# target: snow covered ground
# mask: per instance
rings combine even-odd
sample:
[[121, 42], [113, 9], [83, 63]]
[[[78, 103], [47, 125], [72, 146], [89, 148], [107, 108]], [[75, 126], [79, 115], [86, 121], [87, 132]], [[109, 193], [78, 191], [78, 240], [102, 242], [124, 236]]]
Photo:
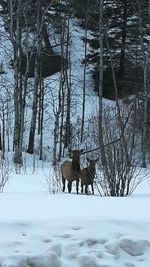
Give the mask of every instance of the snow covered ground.
[[39, 170], [32, 175], [32, 169], [27, 168], [26, 174], [14, 175], [5, 188], [4, 193], [0, 193], [0, 263], [1, 267], [11, 267], [15, 266], [22, 267], [28, 266], [35, 267], [132, 267], [150, 267], [150, 214], [149, 210], [150, 202], [150, 188], [147, 180], [138, 188], [136, 193], [131, 197], [118, 198], [104, 197], [88, 195], [77, 195], [73, 192], [72, 194], [65, 193], [51, 194], [47, 191], [45, 176], [46, 170]]
[[[35, 167], [34, 174], [32, 169], [33, 159], [30, 160], [31, 166], [27, 166], [26, 170], [20, 174], [14, 174], [5, 188], [3, 193], [0, 194], [0, 267], [108, 267], [150, 267], [150, 214], [149, 210], [150, 202], [150, 187], [147, 180], [137, 190], [134, 196], [122, 198], [101, 197], [97, 195], [93, 196], [71, 194], [65, 193], [49, 194], [46, 179], [49, 175], [49, 169], [40, 169], [37, 162]], [[81, 41], [81, 35], [84, 36], [84, 32], [78, 31], [78, 26], [74, 23], [72, 26], [72, 35], [74, 35], [72, 42], [72, 50], [74, 51], [72, 63], [73, 81], [73, 101], [82, 96], [83, 80], [83, 65], [81, 69], [81, 64], [84, 54], [83, 44]], [[96, 107], [96, 103], [98, 99], [95, 94], [91, 95], [92, 88], [91, 79], [86, 79], [87, 88], [86, 95], [86, 115], [88, 118]], [[0, 46], [0, 52], [5, 60], [8, 48], [11, 47], [4, 33], [1, 38], [1, 43], [4, 44], [3, 36], [7, 46]], [[72, 116], [76, 114], [75, 118], [82, 113], [82, 101], [78, 99], [78, 104]], [[12, 70], [9, 70], [8, 77], [12, 79]], [[90, 69], [87, 69], [88, 77], [90, 77]], [[10, 82], [8, 78], [8, 83], [1, 81], [6, 86]], [[53, 88], [55, 92], [56, 83], [55, 80]], [[9, 65], [5, 64], [6, 70]], [[9, 56], [6, 62], [9, 63]], [[51, 171], [51, 178], [54, 174]]]

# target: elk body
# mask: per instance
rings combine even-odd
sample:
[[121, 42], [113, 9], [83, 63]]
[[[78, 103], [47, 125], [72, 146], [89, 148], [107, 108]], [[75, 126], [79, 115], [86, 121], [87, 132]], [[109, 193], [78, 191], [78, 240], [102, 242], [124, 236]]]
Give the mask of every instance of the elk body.
[[91, 185], [91, 187], [93, 195], [94, 195], [94, 189], [93, 185], [96, 172], [96, 170], [95, 166], [99, 159], [98, 157], [96, 160], [91, 160], [87, 158], [87, 161], [90, 163], [88, 167], [84, 168], [80, 171], [79, 177], [81, 180], [81, 193], [83, 193], [83, 188], [85, 185], [85, 193], [88, 194], [88, 186]]
[[72, 161], [67, 161], [63, 162], [61, 166], [61, 170], [63, 186], [63, 193], [65, 190], [65, 185], [66, 179], [68, 182], [68, 192], [71, 193], [72, 187], [72, 182], [75, 181], [76, 181], [76, 191], [78, 195], [79, 178], [80, 168], [80, 154], [81, 154], [83, 150], [72, 150]]

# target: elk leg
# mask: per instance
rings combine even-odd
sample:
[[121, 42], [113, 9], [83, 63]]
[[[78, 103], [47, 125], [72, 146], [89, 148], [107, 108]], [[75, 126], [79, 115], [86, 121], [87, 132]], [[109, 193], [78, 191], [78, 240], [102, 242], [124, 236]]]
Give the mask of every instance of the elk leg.
[[84, 186], [82, 182], [81, 183], [81, 193], [83, 193], [83, 186]]
[[62, 177], [63, 189], [62, 190], [64, 193], [65, 189], [65, 181], [66, 181], [64, 177]]
[[76, 191], [78, 195], [78, 193], [79, 181], [78, 177], [76, 180]]
[[72, 187], [72, 182], [68, 181], [68, 192], [71, 193]]
[[85, 194], [88, 194], [88, 185], [85, 185]]
[[94, 196], [94, 187], [92, 182], [91, 186], [92, 192]]

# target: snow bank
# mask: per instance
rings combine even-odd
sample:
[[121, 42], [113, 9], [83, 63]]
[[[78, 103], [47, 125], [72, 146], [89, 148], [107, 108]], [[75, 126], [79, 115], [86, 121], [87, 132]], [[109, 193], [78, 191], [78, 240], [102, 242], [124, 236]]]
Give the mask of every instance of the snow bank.
[[120, 239], [118, 243], [120, 248], [127, 253], [132, 256], [138, 256], [143, 255], [147, 248], [150, 247], [150, 242], [147, 240], [133, 239], [126, 237], [124, 237]]
[[24, 256], [16, 255], [10, 255], [6, 257], [6, 258], [1, 261], [1, 267], [27, 267], [27, 261], [25, 257]]
[[83, 255], [79, 257], [78, 262], [80, 267], [98, 267], [100, 266], [96, 257], [92, 255]]
[[47, 252], [52, 252], [56, 253], [56, 254], [59, 258], [62, 254], [62, 247], [60, 243], [59, 243], [52, 245], [49, 251], [49, 248]]
[[1, 207], [0, 220], [0, 267], [100, 267], [149, 267], [150, 257], [150, 229], [149, 225], [150, 221], [149, 205], [150, 201], [150, 194], [144, 195], [143, 190], [141, 195], [135, 195], [131, 197], [117, 198], [94, 196], [90, 196], [62, 193], [52, 195], [48, 193], [43, 185], [45, 177], [42, 172], [34, 175], [29, 174], [27, 175], [16, 175], [7, 186], [4, 193], [0, 195], [0, 203]]
[[105, 246], [107, 252], [113, 255], [115, 255], [116, 259], [118, 256], [119, 258], [120, 252], [119, 246], [117, 241], [111, 241], [113, 242], [108, 242]]
[[[47, 252], [40, 255], [34, 256], [32, 256], [27, 258], [27, 262], [30, 267], [60, 267], [61, 263], [61, 262], [56, 253], [54, 252]], [[25, 266], [21, 266], [19, 267], [23, 267]], [[3, 266], [6, 267], [8, 266]]]

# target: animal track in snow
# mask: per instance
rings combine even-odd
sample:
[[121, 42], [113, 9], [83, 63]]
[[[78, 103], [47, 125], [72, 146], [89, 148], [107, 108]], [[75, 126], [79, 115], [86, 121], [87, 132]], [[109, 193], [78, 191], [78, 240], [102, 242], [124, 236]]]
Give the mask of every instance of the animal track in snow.
[[126, 262], [125, 265], [125, 267], [135, 267], [135, 264], [131, 262]]
[[143, 255], [146, 249], [150, 246], [150, 242], [147, 240], [134, 239], [134, 240], [131, 238], [123, 237], [125, 238], [120, 238], [119, 242], [118, 240], [118, 245], [121, 249], [127, 253], [132, 256], [138, 256]]
[[62, 238], [67, 239], [71, 237], [71, 234], [69, 234], [65, 233], [65, 234], [58, 236], [58, 237]]
[[100, 239], [88, 238], [86, 239], [81, 241], [79, 244], [81, 247], [84, 246], [92, 247], [93, 246], [100, 244], [101, 245], [106, 243], [106, 239]]
[[21, 250], [15, 250], [14, 253], [16, 253], [16, 254], [21, 252], [19, 251]]
[[73, 227], [72, 230], [77, 231], [81, 230], [82, 228], [77, 226], [75, 227]]
[[45, 243], [49, 243], [52, 242], [52, 239], [48, 238], [44, 238], [42, 241]]
[[26, 233], [22, 233], [23, 238], [24, 237], [28, 235]]

